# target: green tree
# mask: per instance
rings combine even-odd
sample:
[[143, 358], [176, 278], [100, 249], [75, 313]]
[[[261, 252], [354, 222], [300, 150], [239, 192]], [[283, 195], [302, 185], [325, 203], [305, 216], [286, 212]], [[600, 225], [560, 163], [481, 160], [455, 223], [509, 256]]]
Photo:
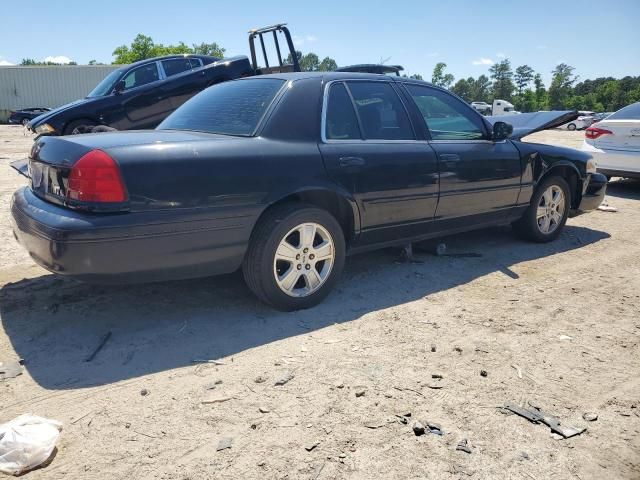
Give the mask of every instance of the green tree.
[[549, 105], [552, 110], [560, 110], [568, 108], [568, 100], [572, 93], [573, 86], [577, 79], [573, 74], [574, 69], [575, 68], [563, 63], [559, 63], [552, 72], [552, 80], [549, 89]]
[[418, 74], [413, 74], [408, 77], [408, 78], [418, 80], [423, 80], [423, 79], [422, 75]]
[[210, 43], [203, 43], [198, 44], [193, 44], [192, 53], [197, 54], [211, 56], [219, 58], [223, 58], [227, 49], [220, 47], [216, 42]]
[[[338, 68], [335, 60], [329, 57], [326, 57], [320, 62], [318, 55], [312, 52], [308, 53], [305, 55], [300, 51], [296, 49], [295, 53], [297, 57], [301, 71], [333, 71]], [[284, 62], [292, 65], [293, 61], [290, 53]]]
[[515, 84], [518, 90], [518, 94], [522, 94], [532, 81], [534, 77], [534, 70], [529, 66], [525, 64], [520, 66], [516, 68], [514, 79], [515, 80]]
[[513, 73], [509, 59], [505, 59], [500, 62], [493, 65], [489, 68], [490, 75], [493, 81], [493, 93], [494, 99], [501, 99], [509, 101], [511, 100], [513, 92], [515, 88], [513, 81]]
[[449, 73], [445, 73], [444, 71], [447, 66], [447, 64], [443, 62], [440, 62], [435, 65], [432, 76], [432, 83], [437, 86], [445, 88], [449, 88], [455, 79], [453, 75]]
[[471, 76], [467, 79], [460, 79], [455, 83], [451, 89], [451, 91], [460, 97], [467, 102], [475, 101], [472, 94], [472, 86], [475, 81]]
[[543, 82], [542, 78], [540, 74], [536, 74], [533, 81], [535, 88], [534, 93], [536, 104], [536, 110], [544, 110], [548, 109], [548, 95]]
[[338, 68], [337, 64], [335, 60], [329, 57], [325, 57], [319, 65], [318, 68], [319, 71], [334, 71]]

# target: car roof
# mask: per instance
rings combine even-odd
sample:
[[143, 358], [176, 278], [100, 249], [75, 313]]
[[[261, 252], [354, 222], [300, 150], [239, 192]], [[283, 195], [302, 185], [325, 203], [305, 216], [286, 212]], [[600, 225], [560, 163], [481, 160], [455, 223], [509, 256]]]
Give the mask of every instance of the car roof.
[[351, 79], [356, 80], [382, 80], [406, 83], [413, 83], [433, 86], [431, 83], [421, 80], [412, 79], [407, 77], [392, 76], [381, 74], [353, 72], [344, 72], [332, 71], [330, 72], [301, 72], [279, 73], [242, 78], [242, 81], [263, 78], [275, 78], [287, 81], [290, 80], [297, 80], [307, 78], [321, 78], [326, 82], [338, 80], [347, 80]]
[[168, 55], [150, 58], [142, 60], [129, 64], [122, 66], [128, 68], [135, 67], [149, 63], [164, 60], [171, 59], [190, 58], [211, 59], [216, 61], [221, 59], [217, 57], [195, 54], [176, 54], [174, 55]]

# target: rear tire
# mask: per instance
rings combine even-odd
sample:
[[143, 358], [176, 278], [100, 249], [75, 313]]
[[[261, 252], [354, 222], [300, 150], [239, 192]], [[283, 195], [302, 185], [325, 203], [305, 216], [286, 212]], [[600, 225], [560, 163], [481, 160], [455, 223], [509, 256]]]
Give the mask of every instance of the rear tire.
[[92, 129], [98, 124], [92, 120], [86, 119], [79, 119], [69, 123], [64, 129], [63, 135], [73, 135], [78, 134], [91, 133]]
[[575, 124], [571, 123], [567, 125], [567, 129], [570, 131], [575, 131], [577, 127], [576, 126]]
[[535, 190], [529, 206], [521, 218], [512, 224], [515, 231], [521, 237], [534, 242], [545, 243], [556, 239], [560, 234], [566, 222], [571, 204], [571, 195], [567, 181], [562, 176], [551, 176], [544, 179]]
[[23, 118], [21, 122], [22, 126], [25, 127], [26, 127], [30, 120], [27, 118]]
[[309, 308], [318, 304], [329, 294], [338, 280], [343, 269], [345, 256], [345, 243], [343, 231], [337, 220], [328, 212], [310, 205], [292, 203], [275, 207], [265, 213], [254, 229], [242, 267], [245, 280], [252, 292], [262, 301], [279, 310], [290, 311]]

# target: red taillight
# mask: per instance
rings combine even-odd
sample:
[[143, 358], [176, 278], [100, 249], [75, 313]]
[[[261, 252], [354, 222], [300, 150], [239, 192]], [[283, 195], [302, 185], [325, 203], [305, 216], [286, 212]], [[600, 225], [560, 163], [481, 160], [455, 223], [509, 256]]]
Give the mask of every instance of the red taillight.
[[586, 138], [591, 139], [596, 139], [601, 136], [607, 134], [613, 134], [613, 132], [609, 130], [597, 127], [590, 127], [586, 129], [585, 134]]
[[67, 195], [69, 199], [87, 202], [118, 203], [126, 201], [127, 197], [125, 189], [118, 166], [112, 158], [101, 150], [92, 150], [79, 159], [77, 163], [72, 167], [68, 180]]

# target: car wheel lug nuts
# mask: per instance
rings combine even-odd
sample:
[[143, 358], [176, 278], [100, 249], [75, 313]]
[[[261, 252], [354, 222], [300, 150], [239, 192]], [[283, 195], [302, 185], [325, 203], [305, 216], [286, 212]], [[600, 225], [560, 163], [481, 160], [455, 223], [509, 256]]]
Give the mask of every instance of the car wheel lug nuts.
[[308, 271], [310, 269], [310, 265], [308, 264], [307, 263], [305, 267]]
[[299, 270], [302, 268], [301, 264], [298, 264], [297, 267], [298, 271]]

